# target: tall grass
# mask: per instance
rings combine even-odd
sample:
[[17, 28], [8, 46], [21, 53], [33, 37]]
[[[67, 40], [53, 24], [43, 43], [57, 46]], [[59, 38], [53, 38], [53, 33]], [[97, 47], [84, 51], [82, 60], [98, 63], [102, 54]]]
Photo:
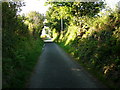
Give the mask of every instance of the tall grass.
[[3, 88], [24, 88], [26, 84], [27, 79], [29, 79], [29, 77], [38, 59], [38, 57], [40, 54], [42, 50], [43, 42], [41, 39], [34, 40], [32, 37], [31, 39], [21, 40], [20, 41], [16, 47], [15, 50], [14, 48], [11, 54], [13, 55], [12, 59], [11, 57], [3, 57]]

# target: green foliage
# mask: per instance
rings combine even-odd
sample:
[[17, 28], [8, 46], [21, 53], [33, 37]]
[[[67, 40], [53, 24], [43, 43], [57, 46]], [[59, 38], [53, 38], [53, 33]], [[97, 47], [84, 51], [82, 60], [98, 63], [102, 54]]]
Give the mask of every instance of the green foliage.
[[3, 66], [4, 64], [3, 69], [3, 88], [20, 88], [25, 87], [26, 82], [30, 75], [32, 70], [33, 70], [33, 68], [37, 62], [38, 57], [40, 54], [43, 44], [43, 42], [39, 39], [36, 41], [33, 39], [29, 40], [21, 41], [18, 43], [18, 47], [17, 45], [16, 49], [13, 50], [13, 56], [14, 58], [7, 57], [3, 57]]
[[3, 23], [2, 28], [3, 31], [2, 36], [3, 38], [2, 39], [3, 47], [2, 45], [3, 49], [3, 56], [10, 56], [11, 53], [12, 55], [12, 49], [14, 49], [17, 43], [17, 40], [19, 40], [18, 35], [20, 35], [21, 32], [22, 34], [21, 33], [22, 37], [24, 35], [27, 33], [27, 26], [23, 24], [25, 23], [21, 22], [22, 20], [19, 18], [18, 17], [16, 14], [17, 14], [17, 6], [21, 3], [15, 3], [11, 2], [7, 3], [9, 2], [3, 2], [2, 5], [2, 25]]
[[72, 14], [78, 17], [84, 16], [88, 16], [92, 17], [96, 15], [98, 12], [99, 14], [99, 12], [103, 7], [104, 9], [103, 2], [74, 2], [72, 6], [73, 7], [72, 10]]
[[44, 16], [41, 14], [35, 11], [31, 11], [30, 14], [29, 12], [26, 18], [27, 18], [25, 21], [25, 22], [28, 26], [29, 29], [31, 33], [34, 37], [35, 39], [38, 35], [40, 38], [40, 36], [42, 32], [42, 30], [44, 26], [43, 22], [44, 20]]
[[[23, 3], [21, 2], [2, 2], [2, 38], [2, 65], [3, 65], [2, 69], [3, 79], [3, 83], [2, 81], [3, 88], [21, 88], [25, 87], [26, 81], [29, 77], [37, 61], [38, 57], [39, 56], [42, 49], [43, 43], [43, 41], [37, 36], [36, 35], [36, 39], [29, 33], [30, 31], [28, 27], [24, 22], [26, 19], [26, 17], [22, 16], [21, 16], [17, 14], [20, 9], [21, 6], [23, 6]], [[43, 21], [39, 22], [36, 23], [43, 24]], [[37, 32], [38, 28], [38, 27], [34, 29], [36, 29]], [[35, 23], [34, 23], [35, 25], [37, 24]]]
[[56, 29], [59, 34], [60, 34], [61, 28], [61, 23], [60, 21], [62, 18], [63, 22], [63, 27], [65, 31], [66, 29], [67, 27], [68, 29], [68, 25], [70, 25], [72, 21], [72, 24], [77, 25], [79, 25], [80, 24], [78, 20], [80, 18], [86, 16], [93, 17], [99, 13], [99, 12], [103, 7], [104, 9], [104, 5], [103, 2], [88, 2], [90, 3], [84, 2], [48, 2], [48, 5], [49, 3], [52, 7], [49, 8], [49, 10], [46, 15], [47, 21], [46, 26], [48, 26], [52, 29], [50, 30]]
[[[119, 39], [120, 31], [120, 16], [119, 12], [112, 12], [111, 14], [100, 17], [85, 17], [80, 20], [84, 22], [81, 22], [80, 26], [75, 26], [71, 21], [71, 25], [66, 29], [67, 31], [61, 34], [63, 35], [60, 36], [65, 36], [61, 38], [63, 39], [59, 39], [60, 46], [61, 46], [69, 53], [76, 58], [76, 60], [87, 68], [93, 71], [97, 74], [96, 75], [100, 77], [100, 79], [107, 83], [106, 84], [110, 87], [119, 87], [120, 85], [120, 81], [119, 77], [120, 73], [119, 67], [120, 69], [120, 37]], [[99, 73], [100, 75], [100, 76], [98, 75]]]

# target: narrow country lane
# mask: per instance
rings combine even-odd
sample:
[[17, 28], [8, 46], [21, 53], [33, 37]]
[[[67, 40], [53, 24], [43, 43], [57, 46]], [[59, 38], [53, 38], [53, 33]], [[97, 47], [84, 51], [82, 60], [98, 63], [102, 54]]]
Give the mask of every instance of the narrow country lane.
[[45, 43], [45, 45], [43, 51], [35, 68], [35, 70], [32, 75], [32, 76], [28, 85], [28, 88], [104, 88], [104, 85], [103, 85], [98, 81], [94, 78], [80, 66], [74, 61], [73, 62], [72, 58], [67, 55], [57, 44], [48, 42], [50, 43]]

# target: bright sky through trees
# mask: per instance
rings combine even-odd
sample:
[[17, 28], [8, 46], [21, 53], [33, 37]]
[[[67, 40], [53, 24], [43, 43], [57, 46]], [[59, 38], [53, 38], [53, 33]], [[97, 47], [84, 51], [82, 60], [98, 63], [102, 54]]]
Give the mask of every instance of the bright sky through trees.
[[[21, 15], [23, 13], [27, 13], [31, 11], [37, 11], [41, 13], [45, 14], [48, 9], [49, 6], [44, 6], [44, 4], [46, 0], [23, 0], [26, 2], [26, 6], [22, 7], [22, 10]], [[120, 0], [105, 0], [110, 7], [113, 8], [114, 8], [116, 3], [120, 1]]]
[[27, 6], [22, 7], [21, 15], [22, 13], [26, 13], [25, 14], [30, 12], [31, 11], [37, 11], [41, 13], [45, 14], [45, 13], [47, 10], [49, 6], [44, 6], [44, 4], [46, 0], [24, 0], [24, 1], [26, 5]]
[[118, 3], [116, 2], [120, 2], [120, 0], [105, 0], [109, 7], [110, 6], [112, 9], [116, 7], [114, 6]]

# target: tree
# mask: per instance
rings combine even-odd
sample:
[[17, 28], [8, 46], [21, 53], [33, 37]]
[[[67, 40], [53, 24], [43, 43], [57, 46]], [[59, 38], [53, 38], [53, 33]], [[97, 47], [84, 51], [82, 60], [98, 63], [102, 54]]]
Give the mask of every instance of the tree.
[[49, 21], [45, 24], [48, 26], [52, 29], [56, 29], [56, 30], [58, 33], [59, 35], [61, 31], [60, 26], [61, 28], [60, 24], [61, 17], [63, 20], [64, 31], [70, 24], [79, 25], [80, 25], [80, 18], [84, 18], [85, 16], [88, 17], [93, 17], [102, 9], [104, 5], [103, 6], [103, 2], [49, 2], [46, 4], [50, 4], [52, 6], [49, 9], [49, 10], [46, 15], [47, 21]]
[[28, 24], [30, 30], [33, 36], [36, 38], [36, 36], [40, 36], [42, 32], [42, 28], [44, 27], [43, 21], [44, 23], [44, 16], [41, 14], [35, 11], [30, 11], [32, 12], [28, 13], [27, 17], [26, 24]]
[[[2, 47], [3, 51], [3, 55], [7, 56], [8, 55], [10, 54], [12, 49], [15, 48], [15, 44], [17, 44], [17, 39], [19, 38], [16, 38], [18, 34], [19, 33], [15, 33], [18, 31], [19, 24], [23, 22], [16, 23], [19, 21], [18, 18], [17, 12], [20, 11], [20, 7], [21, 7], [25, 4], [22, 2], [14, 2], [10, 1], [12, 2], [2, 2], [2, 45], [3, 43]], [[5, 53], [8, 52], [10, 53]], [[20, 28], [19, 29], [20, 31]]]
[[74, 2], [72, 6], [73, 7], [72, 12], [72, 14], [79, 17], [83, 16], [87, 16], [92, 17], [96, 15], [98, 13], [99, 13], [100, 10], [104, 7], [103, 2]]

